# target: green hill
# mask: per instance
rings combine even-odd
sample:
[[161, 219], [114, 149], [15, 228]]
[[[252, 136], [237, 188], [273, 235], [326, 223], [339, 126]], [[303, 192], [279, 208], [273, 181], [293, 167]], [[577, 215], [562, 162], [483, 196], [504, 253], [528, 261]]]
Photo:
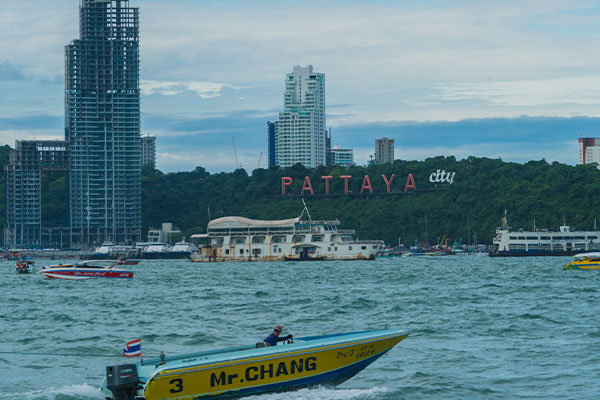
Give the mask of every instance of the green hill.
[[[514, 228], [533, 229], [534, 220], [536, 227], [556, 230], [563, 222], [581, 229], [592, 229], [596, 218], [600, 218], [600, 172], [593, 166], [573, 166], [543, 161], [533, 161], [523, 164], [505, 162], [501, 160], [471, 157], [458, 161], [453, 157], [440, 156], [422, 161], [397, 160], [392, 164], [348, 168], [326, 167], [307, 169], [299, 165], [289, 168], [256, 169], [250, 176], [242, 168], [230, 173], [211, 174], [199, 166], [194, 171], [164, 174], [151, 168], [144, 168], [142, 177], [143, 235], [151, 227], [160, 227], [161, 222], [173, 222], [187, 238], [192, 234], [205, 232], [209, 218], [235, 215], [258, 219], [279, 219], [297, 217], [303, 209], [300, 193], [308, 175], [315, 195], [305, 192], [304, 197], [312, 219], [339, 219], [343, 228], [354, 229], [360, 239], [381, 239], [394, 245], [400, 238], [404, 244], [412, 244], [416, 240], [434, 243], [444, 237], [467, 244], [469, 231], [474, 242], [490, 244], [505, 209], [508, 213], [508, 222]], [[64, 174], [49, 174], [44, 177], [42, 214], [44, 226], [64, 226], [67, 213]], [[430, 182], [430, 175], [438, 171], [455, 172], [452, 184]], [[282, 177], [290, 177], [293, 182], [286, 190], [288, 196], [282, 197]], [[391, 190], [400, 194], [387, 194], [387, 186], [382, 174], [389, 180], [394, 173]], [[413, 176], [416, 189], [404, 190], [409, 174]], [[6, 165], [8, 151], [6, 146], [0, 150], [0, 163]], [[373, 195], [367, 187], [360, 194], [365, 175], [369, 176]], [[345, 194], [343, 175], [352, 175], [348, 182], [349, 194]], [[326, 182], [321, 176], [329, 176], [329, 196], [325, 196]], [[4, 211], [4, 196], [0, 206]]]
[[[163, 174], [158, 171], [145, 170], [143, 181], [143, 215], [144, 231], [150, 226], [158, 227], [161, 222], [171, 221], [183, 231], [184, 235], [205, 232], [209, 217], [236, 215], [259, 219], [291, 218], [299, 215], [303, 208], [299, 195], [304, 183], [305, 176], [309, 176], [315, 195], [304, 194], [312, 219], [340, 219], [342, 227], [355, 229], [359, 238], [382, 239], [389, 243], [397, 243], [399, 238], [407, 245], [417, 240], [435, 243], [444, 236], [453, 241], [466, 243], [470, 226], [471, 242], [476, 238], [479, 243], [490, 243], [506, 208], [511, 227], [529, 229], [535, 227], [556, 230], [563, 222], [581, 229], [592, 229], [595, 218], [600, 218], [600, 172], [594, 166], [571, 166], [543, 161], [531, 161], [525, 164], [509, 163], [493, 159], [471, 157], [458, 161], [453, 157], [434, 157], [421, 162], [396, 160], [394, 164], [350, 168], [324, 167], [309, 170], [299, 165], [289, 168], [256, 169], [250, 177], [243, 169], [228, 173], [209, 174], [202, 167], [190, 172]], [[389, 180], [393, 174], [392, 190], [403, 192], [409, 174], [413, 174], [417, 191], [409, 189], [406, 195], [386, 195], [387, 187], [382, 174]], [[455, 172], [453, 184], [434, 184], [429, 181], [430, 174], [438, 171]], [[281, 197], [281, 181], [284, 176], [293, 178], [293, 185], [285, 190], [296, 197]], [[359, 194], [365, 175], [369, 175], [374, 194]], [[349, 182], [351, 195], [344, 195], [344, 181], [340, 175], [351, 175]], [[329, 197], [324, 196], [325, 182], [321, 176], [331, 176]]]

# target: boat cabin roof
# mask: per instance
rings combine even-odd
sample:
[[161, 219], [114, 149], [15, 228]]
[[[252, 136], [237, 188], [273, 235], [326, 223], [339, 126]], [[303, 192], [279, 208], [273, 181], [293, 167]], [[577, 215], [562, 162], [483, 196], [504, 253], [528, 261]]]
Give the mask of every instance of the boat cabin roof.
[[257, 220], [236, 216], [230, 216], [226, 217], [223, 217], [210, 221], [208, 225], [208, 229], [221, 229], [238, 228], [261, 227], [288, 227], [292, 228], [294, 224], [300, 221], [300, 217], [281, 220]]
[[586, 253], [581, 253], [577, 254], [574, 256], [574, 260], [594, 259], [600, 259], [600, 252], [590, 252]]

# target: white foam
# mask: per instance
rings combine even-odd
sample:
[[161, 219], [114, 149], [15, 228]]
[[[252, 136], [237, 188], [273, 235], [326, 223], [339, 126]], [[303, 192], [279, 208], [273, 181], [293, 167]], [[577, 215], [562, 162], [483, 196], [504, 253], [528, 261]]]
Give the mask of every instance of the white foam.
[[380, 394], [388, 391], [388, 389], [384, 387], [376, 387], [368, 389], [346, 389], [319, 387], [306, 389], [291, 392], [267, 394], [263, 395], [246, 397], [245, 399], [259, 400], [304, 400], [308, 399], [331, 400], [343, 400], [354, 399], [358, 400], [375, 398]]
[[51, 387], [40, 390], [16, 393], [9, 393], [6, 399], [9, 400], [16, 399], [14, 400], [41, 399], [55, 399], [58, 395], [83, 398], [88, 399], [99, 399], [104, 400], [105, 398], [100, 391], [98, 387], [85, 384], [78, 385], [74, 385], [57, 388]]

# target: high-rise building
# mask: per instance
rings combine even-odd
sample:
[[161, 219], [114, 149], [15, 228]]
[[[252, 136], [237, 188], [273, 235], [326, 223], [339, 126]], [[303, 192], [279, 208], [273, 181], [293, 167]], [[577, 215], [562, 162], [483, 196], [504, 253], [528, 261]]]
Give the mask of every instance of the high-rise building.
[[389, 139], [385, 137], [381, 139], [375, 139], [375, 151], [374, 164], [381, 164], [390, 162], [393, 163], [394, 161], [394, 139]]
[[156, 137], [150, 136], [149, 135], [141, 137], [142, 155], [142, 166], [150, 165], [152, 168], [156, 168]]
[[579, 138], [579, 164], [583, 165], [595, 163], [598, 164], [598, 168], [600, 169], [600, 138]]
[[268, 168], [276, 165], [276, 145], [277, 129], [278, 121], [273, 122], [269, 121], [267, 123], [267, 132], [268, 154]]
[[141, 240], [141, 160], [139, 65], [139, 8], [129, 7], [128, 0], [81, 0], [79, 9], [80, 23], [80, 37], [65, 47], [65, 100], [66, 104], [65, 139], [70, 144], [71, 158], [71, 167], [68, 178], [70, 224], [72, 247], [111, 241], [117, 243], [128, 243]]
[[[55, 241], [50, 242], [42, 240], [41, 186], [42, 174], [46, 171], [68, 171], [70, 162], [68, 144], [63, 141], [37, 141], [16, 141], [15, 149], [10, 151], [9, 162], [5, 169], [6, 173], [5, 192], [5, 213], [4, 245], [8, 248], [27, 248], [54, 245]], [[68, 244], [68, 233], [63, 243]]]
[[338, 165], [346, 167], [350, 167], [355, 165], [354, 158], [353, 149], [343, 149], [336, 146], [330, 150], [329, 155], [330, 159], [328, 165]]
[[325, 77], [323, 73], [314, 72], [312, 64], [306, 67], [294, 66], [292, 73], [287, 74], [285, 83], [284, 102], [283, 111], [279, 113], [277, 128], [275, 151], [276, 165], [287, 167], [300, 163], [306, 167], [311, 168], [326, 164]]

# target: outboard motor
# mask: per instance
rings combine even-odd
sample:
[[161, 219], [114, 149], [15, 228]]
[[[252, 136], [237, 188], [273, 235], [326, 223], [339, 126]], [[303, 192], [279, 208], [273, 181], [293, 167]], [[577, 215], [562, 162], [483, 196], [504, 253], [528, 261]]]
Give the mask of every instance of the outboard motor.
[[134, 400], [136, 396], [138, 384], [140, 383], [138, 376], [137, 368], [135, 364], [121, 364], [123, 365], [109, 366], [106, 367], [106, 375], [107, 379], [106, 384], [107, 389], [111, 391], [115, 400]]

